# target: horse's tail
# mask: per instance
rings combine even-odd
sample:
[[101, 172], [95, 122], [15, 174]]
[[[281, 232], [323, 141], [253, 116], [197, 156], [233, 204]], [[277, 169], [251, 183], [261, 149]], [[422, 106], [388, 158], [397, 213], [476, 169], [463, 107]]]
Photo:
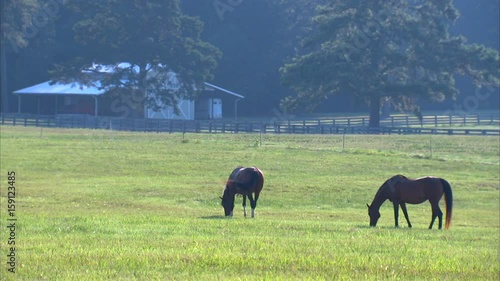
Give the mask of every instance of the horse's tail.
[[452, 217], [453, 198], [452, 191], [450, 184], [445, 180], [444, 179], [440, 179], [441, 182], [443, 187], [444, 196], [446, 208], [446, 212], [445, 229], [449, 229], [451, 223]]

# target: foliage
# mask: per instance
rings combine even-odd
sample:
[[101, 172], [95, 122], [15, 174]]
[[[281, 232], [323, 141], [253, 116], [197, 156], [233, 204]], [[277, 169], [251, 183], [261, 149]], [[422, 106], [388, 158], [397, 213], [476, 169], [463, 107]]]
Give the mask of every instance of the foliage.
[[31, 15], [40, 7], [40, 3], [35, 0], [6, 0], [0, 2], [0, 11], [1, 15], [0, 30], [0, 39], [1, 57], [0, 61], [1, 67], [1, 88], [2, 110], [4, 112], [8, 111], [9, 105], [7, 70], [7, 49], [19, 52], [19, 50], [28, 46], [28, 39], [26, 36], [29, 31], [33, 32], [33, 24]]
[[[241, 105], [241, 110], [246, 114], [268, 114], [277, 109], [280, 99], [289, 94], [289, 90], [281, 85], [278, 70], [280, 66], [287, 57], [292, 56], [300, 38], [309, 30], [310, 26], [309, 22], [319, 1], [299, 0], [292, 1], [286, 0], [218, 1], [184, 1], [183, 7], [188, 14], [199, 16], [207, 24], [202, 37], [220, 48], [224, 54], [215, 73], [216, 82], [245, 96], [245, 100]], [[224, 5], [220, 9], [213, 6], [217, 3]]]
[[[176, 106], [179, 97], [194, 98], [198, 90], [204, 88], [204, 81], [211, 79], [217, 64], [216, 60], [220, 57], [220, 50], [199, 38], [204, 26], [199, 19], [185, 15], [181, 12], [178, 0], [142, 2], [133, 0], [123, 1], [106, 0], [97, 2], [71, 1], [67, 4], [74, 14], [78, 14], [79, 21], [74, 24], [74, 40], [83, 47], [77, 57], [56, 66], [52, 73], [54, 81], [71, 82], [77, 81], [85, 85], [91, 85], [99, 87], [114, 95], [131, 95], [137, 102], [140, 109], [146, 97], [146, 92], [155, 94], [147, 97], [149, 104], [155, 106], [160, 99], [164, 104]], [[174, 87], [168, 83], [175, 83]]]
[[296, 96], [283, 99], [282, 106], [290, 111], [297, 110], [311, 110], [317, 107], [329, 96], [341, 93], [348, 93], [371, 103], [370, 126], [379, 127], [381, 99], [388, 99], [395, 105], [401, 108], [418, 110], [415, 101], [420, 98], [441, 101], [447, 98], [455, 99], [458, 94], [454, 74], [461, 74], [471, 76], [477, 85], [497, 85], [499, 80], [499, 56], [497, 51], [473, 44], [467, 45], [463, 36], [450, 36], [448, 32], [449, 26], [456, 21], [459, 15], [451, 0], [443, 1], [372, 1], [368, 4], [362, 1], [330, 0], [326, 5], [320, 6], [314, 19], [318, 30], [303, 42], [304, 54], [296, 56], [291, 62], [284, 65], [281, 69], [283, 83], [298, 92]]
[[[243, 1], [215, 0], [211, 1], [180, 1], [183, 15], [197, 16], [204, 24], [200, 37], [202, 42], [208, 42], [225, 52], [221, 57], [202, 52], [202, 56], [214, 57], [215, 61], [209, 59], [207, 63], [193, 60], [208, 70], [208, 79], [213, 77], [215, 83], [245, 95], [245, 101], [238, 104], [238, 109], [243, 115], [250, 116], [276, 114], [281, 99], [292, 94], [292, 89], [281, 84], [279, 69], [287, 59], [297, 54], [298, 42], [306, 36], [313, 34], [309, 20], [314, 16], [316, 5], [325, 4], [330, 0], [261, 0]], [[75, 65], [75, 69], [67, 68], [63, 75], [68, 75], [72, 71], [77, 74], [84, 58], [100, 55], [135, 64], [131, 59], [120, 57], [120, 52], [110, 48], [95, 49], [96, 42], [86, 46], [75, 42], [75, 32], [73, 28], [77, 23], [81, 24], [79, 30], [94, 28], [109, 41], [119, 36], [116, 32], [104, 33], [105, 27], [89, 22], [100, 14], [99, 23], [110, 21], [111, 26], [126, 24], [116, 30], [120, 32], [132, 25], [133, 18], [126, 16], [113, 20], [102, 15], [120, 12], [106, 6], [111, 2], [60, 0], [41, 1], [37, 0], [1, 0], [2, 54], [1, 62], [2, 112], [17, 112], [17, 98], [12, 95], [13, 91], [51, 79], [47, 72], [56, 65]], [[483, 43], [498, 50], [498, 1], [481, 1], [455, 0], [455, 4], [463, 15], [455, 25], [451, 26], [452, 34], [465, 34], [469, 42]], [[323, 112], [360, 110], [363, 96], [354, 102], [347, 91], [346, 94], [325, 100], [323, 95], [315, 102], [323, 105], [318, 109]], [[474, 92], [468, 78], [456, 77], [458, 90]], [[136, 50], [145, 44], [134, 41], [129, 45], [134, 56], [146, 53], [146, 49]], [[496, 109], [498, 95], [481, 102], [481, 107]], [[23, 102], [23, 110], [36, 112], [36, 103]], [[114, 7], [133, 7], [129, 0], [123, 2], [115, 1]], [[215, 3], [223, 3], [226, 10], [221, 19]], [[473, 46], [469, 51], [472, 58], [483, 51]], [[149, 26], [140, 33], [146, 39], [146, 33], [153, 32], [155, 26]], [[354, 47], [352, 51], [364, 51], [364, 47], [357, 47], [356, 42], [347, 42]], [[442, 103], [433, 109], [449, 109], [450, 103]], [[148, 17], [142, 26], [155, 22], [155, 17]], [[457, 57], [456, 62], [462, 61], [467, 63], [469, 57]], [[408, 110], [413, 100], [421, 97], [407, 98]], [[424, 77], [428, 73], [420, 69], [416, 74]], [[143, 6], [135, 10], [147, 12], [148, 6]], [[212, 70], [209, 64], [216, 61], [218, 66]], [[174, 14], [176, 8], [161, 14]], [[159, 1], [150, 1], [148, 5], [155, 5]], [[73, 61], [79, 57], [83, 58], [80, 63]], [[106, 7], [102, 12], [96, 9], [101, 6]], [[228, 111], [232, 111], [231, 106], [224, 106]], [[429, 104], [423, 103], [424, 108], [430, 108]], [[199, 27], [199, 23], [193, 23], [192, 27]], [[460, 99], [466, 99], [468, 95], [461, 95]], [[89, 7], [89, 12], [79, 11]], [[100, 63], [110, 63], [108, 59]], [[301, 53], [308, 50], [300, 48]], [[166, 93], [167, 102], [170, 95]], [[399, 100], [404, 104], [405, 98]], [[91, 33], [85, 36], [92, 37]]]
[[[497, 280], [499, 276], [498, 251], [499, 157], [498, 138], [477, 136], [346, 136], [346, 147], [342, 151], [342, 136], [263, 135], [261, 147], [255, 147], [252, 134], [164, 134], [82, 130], [12, 127], [2, 126], [0, 153], [3, 181], [8, 170], [17, 171], [17, 242], [19, 246], [17, 274], [1, 272], [5, 280], [163, 280], [256, 280], [382, 280]], [[414, 228], [393, 228], [393, 213], [391, 204], [383, 205], [378, 228], [369, 228], [366, 206], [384, 180], [397, 173], [413, 176], [436, 175], [450, 180], [454, 193], [454, 218], [450, 231], [427, 230], [431, 207], [427, 204], [407, 206]], [[265, 173], [266, 182], [257, 207], [255, 219], [244, 219], [239, 199], [233, 219], [224, 219], [219, 199], [230, 171], [239, 164], [260, 166]], [[417, 158], [414, 153], [426, 155], [430, 137], [434, 148], [434, 158]], [[1, 195], [2, 216], [6, 210], [6, 190], [2, 184]], [[7, 243], [0, 243], [1, 259], [4, 264]]]

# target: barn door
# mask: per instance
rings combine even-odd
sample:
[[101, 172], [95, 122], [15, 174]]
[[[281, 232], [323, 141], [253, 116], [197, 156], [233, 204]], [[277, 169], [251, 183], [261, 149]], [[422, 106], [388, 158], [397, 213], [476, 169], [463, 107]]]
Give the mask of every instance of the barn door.
[[213, 119], [217, 119], [222, 118], [222, 100], [218, 98], [214, 98], [211, 100], [212, 104], [211, 118]]

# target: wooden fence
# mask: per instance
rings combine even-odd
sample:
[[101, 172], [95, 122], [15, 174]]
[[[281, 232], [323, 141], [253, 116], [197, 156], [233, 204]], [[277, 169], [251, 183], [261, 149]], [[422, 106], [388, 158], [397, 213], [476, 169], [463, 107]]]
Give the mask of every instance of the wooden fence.
[[51, 116], [35, 115], [1, 114], [1, 125], [71, 128], [105, 129], [109, 130], [155, 132], [210, 133], [264, 133], [287, 134], [436, 134], [459, 135], [500, 135], [500, 129], [484, 129], [458, 128], [459, 127], [484, 125], [493, 126], [500, 126], [499, 116], [494, 114], [479, 114], [463, 116], [426, 116], [421, 120], [412, 116], [392, 116], [381, 121], [381, 126], [377, 128], [368, 128], [369, 119], [365, 117], [347, 117], [327, 119], [280, 120], [262, 121], [245, 120], [241, 121], [227, 120], [177, 120], [155, 119], [130, 119], [107, 117], [99, 117], [84, 115], [65, 115]]

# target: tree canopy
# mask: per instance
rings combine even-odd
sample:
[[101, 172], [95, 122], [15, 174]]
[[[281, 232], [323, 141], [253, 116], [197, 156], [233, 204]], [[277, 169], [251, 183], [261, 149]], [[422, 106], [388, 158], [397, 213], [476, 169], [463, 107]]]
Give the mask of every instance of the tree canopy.
[[[117, 80], [108, 73], [101, 77], [108, 77], [101, 85], [114, 94], [132, 92], [133, 83], [154, 87], [156, 81], [140, 80], [140, 75], [158, 79], [152, 68], [147, 73], [139, 71], [142, 65], [152, 67], [160, 60], [164, 76], [170, 69], [191, 80], [182, 84], [186, 88], [178, 94], [194, 95], [200, 81], [208, 80], [246, 96], [237, 109], [244, 116], [268, 116], [276, 113], [280, 103], [288, 109], [328, 112], [341, 112], [365, 110], [365, 102], [371, 99], [366, 90], [383, 89], [387, 94], [378, 93], [384, 103], [389, 101], [409, 110], [418, 103], [425, 109], [448, 109], [453, 105], [452, 96], [458, 96], [457, 103], [465, 102], [467, 95], [458, 95], [458, 90], [465, 94], [475, 92], [473, 81], [480, 85], [489, 78], [484, 77], [485, 62], [489, 61], [490, 68], [495, 68], [497, 53], [479, 45], [469, 43], [476, 42], [498, 49], [498, 1], [480, 0], [476, 1], [460, 0], [453, 1], [462, 14], [455, 25], [453, 19], [457, 14], [447, 1], [371, 1], [367, 4], [359, 1], [305, 0], [199, 1], [148, 1], [116, 0], [94, 1], [60, 0], [1, 0], [1, 99], [3, 112], [17, 111], [17, 98], [12, 98], [12, 91], [51, 79], [62, 81], [86, 80], [80, 72], [81, 68], [96, 71], [96, 65], [116, 68], [120, 62], [128, 62], [130, 66], [119, 70], [124, 76], [130, 74], [129, 84], [112, 87]], [[438, 91], [435, 77], [446, 80], [438, 66], [444, 69], [449, 61], [456, 63], [455, 69], [449, 71], [449, 85]], [[378, 53], [395, 52], [386, 56], [376, 68], [363, 67], [363, 60], [368, 61], [371, 55], [376, 62]], [[493, 94], [487, 99], [481, 99], [480, 108], [497, 108], [498, 94]], [[330, 91], [331, 82], [335, 72], [340, 72], [342, 82], [336, 91]], [[316, 60], [312, 67], [293, 73], [294, 60], [308, 66], [307, 61]], [[30, 99], [22, 104], [25, 112], [37, 112], [36, 105]], [[175, 103], [175, 93], [165, 91], [161, 96], [168, 102]], [[434, 84], [434, 90], [414, 92], [411, 87], [423, 87]], [[448, 58], [444, 64], [431, 58], [440, 52]], [[127, 100], [145, 100], [137, 90], [134, 97]], [[435, 13], [442, 13], [436, 20], [444, 25], [435, 24], [432, 18]], [[422, 38], [409, 40], [412, 35], [419, 32]], [[433, 103], [425, 101], [445, 99], [444, 103]], [[224, 106], [225, 113], [230, 113], [231, 107]], [[443, 16], [445, 7], [449, 7], [447, 16]], [[433, 24], [445, 28], [433, 30]], [[487, 90], [497, 93], [497, 86]], [[418, 77], [414, 82], [411, 75]], [[380, 80], [380, 85], [373, 84]]]
[[455, 99], [459, 92], [455, 86], [455, 74], [471, 76], [477, 85], [497, 85], [499, 80], [499, 58], [498, 51], [474, 44], [467, 44], [465, 38], [460, 36], [449, 36], [449, 25], [456, 21], [459, 15], [451, 0], [435, 1], [416, 0], [366, 1], [329, 0], [325, 5], [320, 6], [314, 19], [317, 30], [303, 41], [303, 54], [298, 55], [280, 69], [283, 83], [296, 91], [297, 95], [288, 97], [282, 101], [282, 107], [290, 111], [297, 110], [312, 110], [329, 96], [341, 93], [347, 93], [370, 103], [370, 127], [378, 127], [380, 119], [380, 105], [383, 98], [397, 107], [418, 111], [416, 100], [420, 98], [441, 101], [447, 98]]
[[34, 31], [32, 18], [29, 16], [34, 13], [40, 6], [38, 1], [30, 0], [5, 0], [0, 3], [1, 18], [0, 31], [1, 63], [1, 89], [2, 111], [7, 112], [9, 105], [9, 99], [7, 83], [7, 74], [6, 53], [8, 48], [15, 52], [19, 52], [19, 50], [28, 46], [28, 38]]
[[[80, 47], [78, 52], [72, 55], [71, 59], [57, 64], [51, 72], [53, 82], [77, 82], [87, 85], [97, 86], [127, 101], [128, 105], [140, 110], [146, 101], [152, 106], [156, 106], [159, 99], [163, 104], [176, 106], [179, 97], [194, 98], [199, 90], [204, 88], [204, 81], [211, 79], [221, 53], [217, 48], [200, 38], [204, 26], [199, 19], [183, 14], [180, 8], [179, 0], [157, 1], [116, 0], [94, 1], [75, 1], [67, 3], [72, 12], [79, 15], [79, 20], [73, 25], [74, 39]], [[168, 78], [175, 72], [175, 82]], [[168, 85], [168, 81], [177, 84], [176, 86]], [[145, 93], [155, 93], [150, 95]]]

